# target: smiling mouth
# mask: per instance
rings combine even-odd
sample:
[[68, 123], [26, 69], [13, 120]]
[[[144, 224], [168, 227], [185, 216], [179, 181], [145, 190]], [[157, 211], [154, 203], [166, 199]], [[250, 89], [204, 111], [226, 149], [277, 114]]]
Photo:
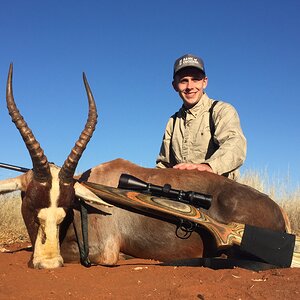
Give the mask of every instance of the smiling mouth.
[[191, 93], [185, 93], [186, 97], [189, 98], [194, 98], [196, 94], [195, 92]]

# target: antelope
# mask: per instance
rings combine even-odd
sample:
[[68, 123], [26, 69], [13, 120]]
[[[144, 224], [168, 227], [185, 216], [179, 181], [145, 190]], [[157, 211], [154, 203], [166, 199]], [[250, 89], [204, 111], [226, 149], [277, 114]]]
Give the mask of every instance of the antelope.
[[97, 119], [97, 111], [95, 101], [84, 73], [83, 78], [88, 100], [89, 108], [88, 118], [85, 127], [75, 145], [61, 168], [48, 161], [40, 145], [20, 113], [15, 103], [12, 87], [12, 77], [13, 69], [11, 64], [9, 71], [6, 91], [7, 107], [12, 120], [21, 134], [32, 160], [33, 168], [24, 174], [17, 177], [0, 181], [0, 194], [17, 190], [21, 191], [22, 203], [21, 211], [33, 248], [33, 253], [29, 265], [35, 268], [55, 268], [63, 266], [63, 262], [79, 262], [79, 251], [75, 231], [80, 225], [80, 214], [78, 208], [79, 198], [88, 202], [89, 260], [94, 264], [115, 265], [118, 261], [120, 252], [136, 257], [164, 261], [177, 259], [209, 257], [215, 255], [216, 251], [212, 237], [204, 229], [193, 232], [188, 239], [183, 239], [176, 233], [177, 225], [169, 221], [142, 214], [104, 202], [81, 184], [84, 180], [117, 188], [120, 175], [126, 173], [157, 185], [168, 183], [177, 189], [193, 191], [213, 195], [211, 207], [206, 211], [209, 216], [222, 223], [237, 222], [271, 229], [283, 232], [289, 229], [288, 219], [282, 209], [266, 195], [250, 187], [212, 173], [186, 170], [145, 168], [122, 159], [118, 159], [101, 164], [86, 171], [80, 175], [74, 176], [77, 165], [96, 127]]

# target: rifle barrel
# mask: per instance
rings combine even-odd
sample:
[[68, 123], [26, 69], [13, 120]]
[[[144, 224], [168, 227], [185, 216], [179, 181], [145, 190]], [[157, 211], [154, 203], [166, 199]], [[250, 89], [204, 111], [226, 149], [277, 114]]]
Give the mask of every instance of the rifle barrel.
[[29, 171], [31, 169], [26, 168], [13, 165], [2, 163], [0, 163], [0, 168], [5, 168], [11, 170], [17, 171], [25, 173]]

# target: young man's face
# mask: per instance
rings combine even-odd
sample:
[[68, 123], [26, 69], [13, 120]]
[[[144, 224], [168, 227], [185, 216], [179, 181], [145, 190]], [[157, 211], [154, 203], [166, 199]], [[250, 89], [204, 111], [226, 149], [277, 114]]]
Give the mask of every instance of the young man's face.
[[183, 101], [186, 108], [192, 108], [199, 101], [203, 94], [208, 82], [208, 80], [204, 73], [200, 70], [196, 68], [191, 67], [191, 68], [187, 67], [177, 72], [172, 83], [174, 88], [179, 94]]

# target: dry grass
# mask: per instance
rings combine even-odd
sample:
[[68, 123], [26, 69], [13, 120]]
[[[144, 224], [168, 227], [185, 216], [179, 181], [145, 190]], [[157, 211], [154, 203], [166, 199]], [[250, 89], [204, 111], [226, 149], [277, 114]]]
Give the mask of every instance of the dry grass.
[[8, 244], [25, 242], [29, 242], [29, 239], [25, 225], [22, 218], [21, 211], [21, 200], [20, 193], [13, 192], [15, 193], [9, 193], [4, 195], [0, 195], [0, 244]]
[[[251, 171], [252, 170], [244, 172], [239, 181], [242, 183], [249, 185], [267, 194], [284, 208], [290, 219], [293, 232], [300, 233], [300, 187], [291, 192], [288, 191], [289, 181], [288, 176], [282, 180], [274, 179], [270, 179], [266, 171], [263, 172]], [[19, 242], [28, 242], [29, 238], [21, 215], [21, 201], [19, 193], [11, 193], [4, 195], [0, 195], [0, 244], [9, 244]]]
[[276, 177], [272, 178], [269, 176], [266, 170], [261, 172], [250, 170], [245, 171], [239, 180], [239, 182], [249, 185], [262, 192], [268, 195], [282, 207], [284, 208], [288, 215], [291, 223], [292, 231], [295, 233], [300, 234], [300, 187], [298, 186], [297, 188], [291, 189], [290, 179], [288, 175], [280, 179]]

